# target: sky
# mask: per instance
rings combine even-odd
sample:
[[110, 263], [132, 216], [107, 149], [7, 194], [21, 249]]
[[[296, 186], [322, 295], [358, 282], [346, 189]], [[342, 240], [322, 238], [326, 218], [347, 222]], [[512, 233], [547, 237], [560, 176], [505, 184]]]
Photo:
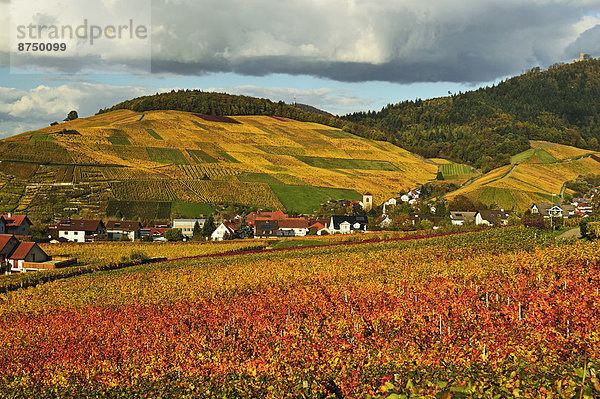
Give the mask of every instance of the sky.
[[[312, 105], [338, 115], [365, 110], [378, 110], [387, 104], [418, 98], [432, 98], [494, 84], [536, 66], [547, 67], [556, 62], [571, 62], [581, 52], [600, 57], [600, 0], [431, 0], [423, 1], [389, 0], [173, 0], [0, 0], [0, 138], [61, 121], [71, 109], [84, 118], [124, 100], [174, 89], [195, 89], [241, 94]], [[65, 43], [65, 52], [18, 52], [19, 43], [37, 42]], [[90, 44], [93, 31], [86, 37], [65, 37], [64, 26], [80, 27], [85, 19], [87, 26], [97, 26], [103, 35]], [[62, 29], [62, 37], [50, 36], [52, 26]], [[115, 38], [117, 26], [125, 26], [123, 35]], [[39, 26], [45, 26], [44, 36], [34, 34]]]

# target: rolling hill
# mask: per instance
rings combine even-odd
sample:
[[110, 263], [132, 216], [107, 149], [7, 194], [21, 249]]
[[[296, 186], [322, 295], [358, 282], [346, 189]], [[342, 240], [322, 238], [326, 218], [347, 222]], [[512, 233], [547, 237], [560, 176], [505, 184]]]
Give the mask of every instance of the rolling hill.
[[564, 184], [568, 181], [575, 180], [579, 175], [594, 174], [600, 174], [600, 162], [591, 156], [594, 152], [558, 144], [541, 141], [531, 141], [532, 148], [512, 157], [512, 164], [495, 169], [466, 184], [458, 190], [448, 194], [446, 198], [451, 199], [459, 195], [478, 200], [488, 205], [495, 204], [500, 208], [524, 210], [529, 208], [534, 202], [546, 202], [557, 201], [566, 191]]
[[0, 141], [0, 212], [24, 212], [36, 218], [45, 218], [75, 214], [85, 217], [113, 215], [119, 212], [125, 216], [152, 219], [168, 218], [171, 214], [189, 216], [209, 213], [215, 204], [235, 204], [292, 211], [310, 212], [329, 199], [361, 199], [364, 191], [371, 191], [379, 202], [400, 191], [435, 178], [438, 166], [389, 143], [362, 138], [325, 125], [271, 116], [218, 116], [176, 111], [151, 111], [142, 113], [129, 110], [116, 110], [22, 134]]

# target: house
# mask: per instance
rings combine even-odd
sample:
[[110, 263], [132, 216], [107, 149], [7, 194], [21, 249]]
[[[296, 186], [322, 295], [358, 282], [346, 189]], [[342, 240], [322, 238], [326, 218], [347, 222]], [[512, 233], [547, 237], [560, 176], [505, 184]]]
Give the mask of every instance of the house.
[[15, 250], [20, 244], [19, 240], [14, 237], [14, 235], [0, 234], [0, 274], [4, 274], [9, 272], [10, 267], [8, 263], [6, 262], [9, 257]]
[[249, 213], [246, 217], [246, 221], [250, 226], [255, 227], [255, 221], [258, 219], [267, 220], [265, 219], [275, 220], [279, 220], [284, 219], [288, 217], [288, 215], [279, 210], [271, 212], [255, 212]]
[[545, 218], [556, 217], [563, 218], [567, 218], [575, 215], [576, 206], [570, 205], [555, 205], [548, 203], [537, 203], [532, 206], [531, 211], [532, 214], [540, 214]]
[[582, 216], [587, 216], [591, 215], [593, 210], [591, 204], [591, 200], [582, 198], [576, 198], [572, 201], [571, 205], [575, 206], [575, 211], [573, 212], [577, 215]]
[[[381, 228], [385, 228], [389, 227], [392, 223], [393, 222], [389, 215], [384, 215], [384, 217], [381, 221], [379, 225]], [[385, 205], [384, 206], [385, 208]]]
[[453, 225], [462, 225], [460, 226], [470, 223], [474, 223], [475, 221], [477, 212], [467, 211], [451, 211], [450, 213], [450, 217]]
[[409, 214], [408, 221], [413, 224], [411, 225], [416, 225], [420, 223], [425, 220], [426, 220], [432, 223], [434, 229], [435, 229], [439, 228], [439, 224], [445, 219], [442, 217], [437, 217], [419, 213], [414, 212]]
[[348, 234], [357, 231], [367, 231], [368, 219], [366, 216], [349, 216], [335, 215], [331, 216], [331, 220], [329, 226], [329, 230], [331, 234], [341, 233], [342, 234]]
[[32, 223], [27, 216], [21, 215], [13, 215], [10, 213], [5, 215], [1, 215], [4, 220], [5, 228], [4, 232], [0, 227], [0, 234], [13, 234], [19, 236], [25, 236], [30, 235], [30, 230]]
[[398, 201], [397, 200], [396, 198], [391, 198], [384, 202], [383, 207], [383, 214], [387, 214], [387, 209], [391, 206], [396, 206]]
[[104, 224], [101, 220], [73, 219], [63, 219], [53, 226], [50, 226], [51, 229], [56, 229], [58, 232], [59, 241], [62, 238], [74, 242], [82, 242], [91, 241], [106, 233], [106, 229]]
[[279, 220], [271, 219], [265, 219], [262, 218], [254, 220], [254, 237], [259, 238], [265, 238], [272, 237], [276, 236], [279, 229]]
[[316, 235], [330, 234], [329, 230], [323, 223], [319, 222], [315, 222], [315, 223], [309, 226], [309, 231], [314, 228], [316, 233]]
[[150, 237], [153, 241], [167, 241], [164, 237], [165, 232], [171, 229], [167, 227], [151, 227], [149, 228], [141, 228], [140, 231], [140, 238], [146, 237]]
[[193, 232], [195, 224], [198, 223], [199, 227], [202, 228], [206, 220], [207, 219], [174, 219], [173, 221], [172, 228], [176, 228], [180, 229], [184, 237], [190, 238], [193, 236]]
[[8, 258], [8, 262], [10, 265], [10, 271], [15, 272], [36, 271], [40, 269], [36, 267], [35, 263], [42, 263], [50, 260], [50, 257], [39, 247], [37, 243], [29, 242], [20, 242], [18, 246]]
[[224, 222], [219, 225], [211, 235], [211, 239], [214, 241], [220, 241], [231, 238], [234, 236], [241, 223], [240, 219], [235, 219], [237, 220]]
[[142, 227], [139, 222], [131, 221], [108, 221], [106, 225], [106, 229], [107, 239], [113, 241], [117, 241], [121, 240], [123, 236], [126, 236], [128, 240], [133, 241], [136, 239], [140, 238], [140, 231]]
[[287, 236], [285, 237], [294, 236], [307, 236], [309, 229], [309, 224], [308, 220], [301, 218], [287, 218], [278, 221], [278, 225], [277, 236]]
[[477, 212], [475, 219], [475, 223], [478, 225], [499, 226], [508, 224], [508, 219], [512, 211], [506, 211], [503, 209], [499, 210], [481, 210]]

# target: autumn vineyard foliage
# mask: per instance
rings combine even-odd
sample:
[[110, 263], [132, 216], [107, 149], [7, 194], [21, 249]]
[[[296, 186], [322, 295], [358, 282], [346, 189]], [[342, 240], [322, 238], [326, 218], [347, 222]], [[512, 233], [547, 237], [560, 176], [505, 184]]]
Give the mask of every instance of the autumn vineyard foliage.
[[599, 367], [600, 341], [600, 244], [576, 242], [558, 243], [529, 229], [507, 228], [432, 238], [319, 247], [208, 258], [190, 259], [91, 273], [0, 295], [0, 397], [232, 397], [315, 398], [334, 397], [429, 398], [573, 397], [591, 398], [600, 396]]

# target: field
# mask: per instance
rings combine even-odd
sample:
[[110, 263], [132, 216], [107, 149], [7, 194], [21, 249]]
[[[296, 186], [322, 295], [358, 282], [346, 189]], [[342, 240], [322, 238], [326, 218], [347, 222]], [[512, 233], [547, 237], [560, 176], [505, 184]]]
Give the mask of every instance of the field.
[[485, 204], [494, 204], [498, 207], [506, 209], [527, 210], [534, 202], [548, 202], [554, 193], [558, 197], [562, 195], [565, 182], [576, 179], [579, 175], [594, 174], [600, 174], [600, 164], [589, 156], [590, 152], [572, 147], [539, 141], [531, 141], [532, 148], [511, 158], [513, 163], [491, 171], [459, 189], [446, 196], [451, 199], [458, 195], [462, 195], [479, 200]]
[[0, 352], [0, 392], [3, 396], [156, 397], [328, 397], [513, 397], [536, 398], [565, 397], [591, 398], [600, 393], [596, 370], [599, 365], [600, 245], [581, 243], [557, 244], [534, 231], [512, 228], [416, 240], [338, 246], [177, 261], [78, 276], [0, 295], [0, 346], [9, 349]]
[[[437, 166], [389, 143], [372, 141], [321, 125], [265, 116], [211, 117], [176, 111], [153, 111], [142, 114], [123, 110], [87, 117], [11, 137], [0, 142], [0, 178], [13, 179], [24, 187], [33, 182], [50, 187], [56, 182], [56, 174], [49, 174], [49, 168], [67, 167], [73, 170], [71, 179], [61, 178], [66, 183], [71, 182], [85, 190], [88, 184], [101, 184], [110, 186], [99, 206], [93, 205], [85, 198], [77, 204], [72, 201], [49, 203], [55, 216], [67, 216], [72, 214], [105, 217], [110, 201], [154, 201], [197, 204], [205, 203], [205, 210], [223, 202], [292, 211], [313, 212], [325, 199], [352, 199], [369, 190], [378, 202], [435, 178]], [[48, 194], [57, 187], [28, 195], [12, 196], [3, 206], [6, 212], [20, 208], [36, 219]], [[289, 194], [299, 186], [313, 187], [304, 191], [302, 198], [290, 199]], [[230, 184], [233, 190], [222, 190], [220, 184]], [[215, 187], [206, 184], [209, 180], [217, 182]], [[270, 184], [278, 184], [276, 191]], [[263, 176], [257, 180], [251, 176]]]
[[445, 164], [439, 165], [439, 170], [442, 174], [445, 180], [454, 180], [464, 178], [468, 178], [476, 176], [479, 174], [476, 170], [466, 165], [454, 163], [449, 164]]

